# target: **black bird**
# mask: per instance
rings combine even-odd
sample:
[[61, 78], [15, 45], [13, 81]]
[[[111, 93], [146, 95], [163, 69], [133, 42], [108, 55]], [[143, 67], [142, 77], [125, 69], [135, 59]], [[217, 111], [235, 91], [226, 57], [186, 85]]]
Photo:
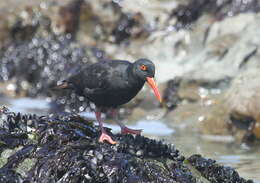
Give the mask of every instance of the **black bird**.
[[[155, 66], [150, 60], [146, 59], [140, 59], [132, 63], [128, 61], [120, 60], [105, 60], [88, 66], [66, 80], [61, 83], [57, 88], [72, 89], [79, 95], [83, 96], [87, 98], [96, 105], [96, 111], [95, 109], [96, 118], [99, 123], [100, 127], [102, 133], [99, 139], [100, 142], [107, 141], [112, 144], [117, 143], [105, 132], [101, 118], [101, 112], [105, 109], [113, 109], [113, 114], [116, 115], [116, 107], [123, 104], [129, 102], [132, 98], [136, 96], [143, 86], [146, 80], [150, 86], [153, 90], [157, 98], [161, 103], [161, 97], [155, 82], [153, 78], [155, 74]], [[121, 122], [117, 121], [121, 128], [121, 133], [125, 133], [140, 134], [143, 130], [136, 130], [128, 128]]]

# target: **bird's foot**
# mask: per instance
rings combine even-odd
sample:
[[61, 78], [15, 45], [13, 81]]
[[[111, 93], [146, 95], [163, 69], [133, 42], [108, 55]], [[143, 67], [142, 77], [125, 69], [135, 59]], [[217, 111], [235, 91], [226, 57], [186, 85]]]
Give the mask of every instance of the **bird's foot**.
[[131, 129], [127, 127], [121, 127], [121, 134], [133, 134], [140, 135], [143, 130], [142, 129], [134, 130], [136, 129]]
[[116, 144], [117, 142], [112, 139], [109, 135], [104, 132], [103, 131], [99, 139], [100, 140], [98, 141], [103, 143], [105, 141], [109, 142], [111, 144]]

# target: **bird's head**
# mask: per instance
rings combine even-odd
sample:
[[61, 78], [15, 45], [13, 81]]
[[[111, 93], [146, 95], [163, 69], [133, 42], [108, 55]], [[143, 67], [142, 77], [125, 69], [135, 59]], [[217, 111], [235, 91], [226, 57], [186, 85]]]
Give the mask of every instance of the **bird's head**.
[[138, 60], [134, 62], [133, 67], [133, 71], [134, 75], [138, 77], [140, 79], [147, 82], [149, 85], [153, 90], [155, 95], [160, 102], [162, 101], [161, 96], [158, 89], [156, 84], [154, 80], [155, 71], [155, 67], [153, 63], [150, 60], [146, 59], [138, 59]]

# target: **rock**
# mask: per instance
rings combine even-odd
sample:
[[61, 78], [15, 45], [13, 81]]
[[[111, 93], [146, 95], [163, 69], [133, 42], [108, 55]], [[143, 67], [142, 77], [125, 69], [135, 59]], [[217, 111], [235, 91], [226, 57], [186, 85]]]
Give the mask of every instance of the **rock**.
[[183, 103], [185, 104], [180, 103], [176, 109], [167, 113], [166, 117], [165, 115], [166, 122], [168, 122], [170, 127], [176, 128], [187, 129], [198, 131], [199, 129], [199, 125], [200, 119], [204, 119], [205, 110], [202, 106], [197, 103]]
[[[179, 95], [182, 99], [175, 111], [169, 112], [166, 116], [167, 121], [172, 122], [168, 125], [182, 129], [189, 128], [195, 131], [199, 131], [203, 137], [208, 136], [234, 136], [237, 142], [246, 142], [252, 144], [256, 138], [259, 138], [259, 115], [259, 94], [260, 83], [257, 78], [259, 78], [259, 68], [250, 69], [248, 68], [242, 72], [233, 80], [224, 81], [217, 83], [212, 82], [206, 83], [195, 81], [197, 82], [186, 81], [181, 84], [179, 90]], [[232, 86], [228, 87], [230, 82]], [[223, 88], [221, 89], [215, 89], [217, 88]]]
[[[106, 51], [110, 57], [116, 58], [134, 60], [139, 57], [145, 57], [154, 60], [158, 71], [157, 74], [158, 81], [165, 82], [177, 76], [182, 76], [196, 80], [204, 80], [212, 82], [234, 77], [242, 68], [252, 67], [257, 64], [256, 57], [259, 40], [257, 38], [259, 24], [258, 22], [259, 2], [255, 0], [244, 2], [237, 0], [226, 1], [217, 2], [212, 0], [208, 1], [202, 0], [197, 1], [189, 0], [184, 3], [179, 1], [167, 2], [145, 2], [141, 3], [135, 0], [131, 1], [117, 1], [101, 0], [85, 2], [79, 0], [72, 4], [70, 0], [55, 2], [22, 3], [21, 7], [13, 6], [12, 11], [18, 13], [11, 16], [8, 14], [11, 20], [4, 20], [0, 29], [13, 32], [16, 37], [29, 37], [39, 33], [34, 29], [39, 29], [48, 34], [45, 29], [49, 29], [53, 32], [60, 32], [58, 26], [63, 30], [62, 33], [74, 33], [73, 27], [78, 27], [71, 22], [79, 22], [80, 28], [77, 33], [76, 38], [80, 43], [97, 46]], [[191, 26], [192, 29], [181, 30], [177, 31], [168, 16], [177, 18], [175, 22]], [[115, 45], [114, 41], [118, 43], [127, 41], [129, 44]], [[253, 41], [251, 35], [255, 35]], [[174, 9], [172, 15], [170, 15], [173, 8]]]
[[[227, 18], [220, 22], [215, 22], [211, 27], [209, 33], [209, 41], [201, 51], [187, 59], [192, 59], [194, 66], [185, 76], [185, 78], [193, 78], [194, 80], [217, 81], [229, 78], [233, 78], [237, 74], [239, 73], [241, 69], [245, 69], [251, 67], [259, 67], [256, 57], [257, 53], [257, 49], [260, 41], [256, 39], [252, 39], [251, 35], [255, 35], [257, 34], [256, 30], [259, 25], [255, 20], [260, 15], [250, 14], [244, 14], [237, 17], [233, 17]], [[249, 27], [247, 24], [240, 24], [239, 22], [243, 22], [248, 20], [252, 21]], [[238, 25], [226, 30], [227, 25], [231, 24], [232, 21], [232, 25]], [[214, 34], [215, 40], [211, 32], [216, 32], [219, 34], [215, 35]]]
[[181, 80], [180, 78], [176, 78], [167, 82], [167, 85], [163, 92], [163, 102], [166, 107], [168, 110], [172, 110], [176, 108], [178, 103], [179, 103], [180, 99], [179, 94], [178, 96], [178, 91]]
[[[258, 79], [260, 75], [259, 73], [259, 69], [255, 68], [254, 70], [253, 68], [245, 71], [240, 74], [234, 79], [230, 88], [227, 92], [225, 97], [228, 105], [230, 109], [231, 116], [231, 118], [233, 114], [233, 118], [237, 115], [236, 119], [240, 119], [240, 122], [242, 122], [243, 126], [245, 126], [244, 129], [249, 129], [251, 123], [256, 122], [256, 123], [253, 129], [252, 128], [252, 132], [258, 139], [260, 136], [259, 129], [260, 114], [259, 110], [260, 104], [259, 102], [260, 98], [260, 83]], [[241, 121], [241, 117], [242, 119], [246, 119], [248, 120], [243, 120]]]
[[[174, 77], [179, 76], [187, 80], [195, 80], [209, 82], [217, 82], [223, 80], [229, 80], [235, 77], [241, 70], [253, 67], [258, 67], [257, 57], [258, 53], [257, 52], [259, 45], [258, 35], [259, 31], [257, 31], [259, 26], [258, 18], [259, 14], [247, 13], [225, 18], [225, 19], [217, 21], [211, 16], [204, 14], [197, 21], [193, 23], [191, 30], [181, 30], [177, 32], [173, 28], [165, 26], [162, 28], [164, 31], [155, 30], [151, 32], [147, 39], [141, 40], [132, 40], [130, 45], [126, 47], [124, 46], [115, 47], [110, 44], [104, 44], [104, 49], [111, 55], [117, 55], [118, 57], [133, 60], [135, 56], [147, 57], [154, 61], [157, 69], [156, 76], [159, 82], [166, 82]], [[255, 35], [253, 40], [251, 35]]]
[[131, 37], [136, 37], [140, 36], [146, 32], [149, 33], [141, 26], [144, 26], [144, 20], [143, 15], [139, 12], [140, 13], [132, 14], [122, 14], [117, 22], [118, 22], [116, 26], [114, 27], [112, 31], [112, 35], [114, 36], [115, 43], [120, 43], [125, 40], [130, 38]]
[[224, 102], [219, 101], [221, 97], [213, 99], [215, 98], [210, 98], [200, 100], [196, 102], [192, 103], [187, 103], [179, 104], [177, 108], [173, 111], [169, 112], [166, 116], [166, 121], [168, 121], [170, 126], [177, 128], [184, 129], [189, 131], [190, 130], [194, 132], [199, 132], [200, 136], [209, 135], [226, 136], [232, 134], [229, 127], [229, 114], [227, 108], [223, 103]]
[[223, 103], [225, 102], [221, 102], [219, 103], [213, 104], [207, 107], [206, 112], [203, 116], [201, 116], [199, 127], [200, 127], [200, 131], [201, 131], [203, 135], [209, 135], [226, 136], [231, 135], [231, 132], [229, 126], [229, 114], [227, 108]]
[[189, 130], [195, 132], [199, 132], [199, 134], [203, 136], [208, 135], [216, 136], [231, 135], [229, 124], [229, 112], [228, 107], [225, 102], [224, 94], [227, 86], [229, 85], [230, 81], [212, 82], [208, 82], [195, 80], [184, 80], [183, 78], [178, 89], [178, 97], [181, 99], [176, 109], [167, 113], [165, 117], [171, 127]]
[[[10, 29], [12, 40], [8, 45], [1, 50], [0, 55], [0, 82], [6, 82], [3, 84], [1, 83], [1, 92], [5, 92], [6, 95], [17, 96], [26, 96], [35, 97], [40, 95], [51, 98], [53, 109], [56, 110], [55, 106], [59, 106], [62, 110], [70, 111], [72, 107], [78, 111], [83, 111], [89, 105], [86, 99], [77, 96], [71, 92], [64, 92], [65, 97], [59, 97], [54, 91], [49, 89], [56, 85], [57, 81], [65, 79], [71, 74], [75, 73], [83, 65], [93, 63], [105, 57], [103, 51], [95, 47], [82, 45], [74, 41], [72, 34], [75, 30], [68, 30], [72, 28], [64, 28], [65, 32], [71, 34], [62, 34], [58, 35], [54, 34], [49, 24], [54, 23], [54, 20], [44, 16], [44, 10], [38, 10], [39, 16], [35, 16], [34, 8], [37, 9], [38, 3], [36, 7], [27, 8], [24, 13], [27, 13], [27, 18], [23, 19], [13, 16], [16, 22]], [[74, 2], [77, 4], [68, 4], [66, 7], [62, 6], [61, 11], [68, 14], [73, 13], [82, 2]], [[53, 21], [46, 24], [46, 21]], [[73, 26], [71, 25], [62, 25], [65, 26]]]
[[[95, 62], [100, 59], [109, 57], [121, 59], [134, 60], [141, 57], [145, 57], [154, 61], [156, 66], [156, 80], [163, 85], [172, 78], [181, 77], [182, 81], [179, 87], [178, 92], [174, 88], [173, 93], [166, 93], [164, 99], [170, 102], [168, 108], [174, 108], [178, 102], [177, 111], [172, 111], [166, 116], [170, 120], [174, 119], [178, 123], [194, 124], [194, 129], [207, 134], [228, 134], [230, 126], [229, 119], [233, 112], [229, 113], [229, 107], [224, 106], [225, 100], [203, 98], [201, 92], [208, 91], [209, 88], [218, 90], [229, 87], [229, 82], [241, 72], [249, 72], [253, 68], [259, 68], [259, 9], [259, 2], [255, 0], [245, 1], [237, 0], [209, 1], [203, 0], [171, 1], [141, 1], [137, 0], [125, 1], [98, 0], [94, 1], [52, 1], [44, 1], [16, 3], [12, 2], [1, 4], [0, 23], [0, 30], [2, 30], [0, 37], [1, 44], [0, 59], [0, 80], [6, 82], [0, 84], [0, 92], [14, 97], [23, 96], [44, 96], [51, 102], [53, 111], [83, 111], [87, 108], [91, 108], [87, 100], [70, 92], [59, 94], [49, 90], [58, 81], [77, 71], [83, 65]], [[129, 114], [134, 107], [141, 107], [134, 112], [134, 116], [141, 116], [148, 111], [158, 107], [158, 102], [154, 100], [154, 96], [145, 89], [131, 103], [125, 106], [123, 113]], [[241, 117], [234, 119], [250, 126], [247, 116], [253, 121], [257, 121], [258, 115], [252, 112], [243, 112], [259, 106], [255, 105], [243, 110], [238, 110]], [[258, 122], [254, 126], [254, 136], [259, 137]], [[212, 105], [216, 101], [221, 103]], [[222, 108], [228, 111], [221, 112]], [[178, 97], [174, 97], [176, 92]]]
[[[98, 142], [99, 133], [97, 127], [77, 116], [70, 114], [66, 116], [55, 116], [57, 117], [23, 115], [10, 112], [5, 108], [1, 108], [0, 117], [1, 121], [0, 130], [0, 139], [6, 142], [12, 142], [13, 136], [16, 136], [16, 146], [9, 143], [4, 146], [0, 145], [2, 150], [11, 149], [18, 146], [22, 148], [13, 154], [0, 169], [0, 181], [3, 182], [62, 182], [114, 182], [170, 182], [208, 182], [212, 180], [218, 180], [221, 182], [230, 182], [235, 181], [241, 183], [252, 182], [252, 181], [241, 178], [233, 168], [221, 166], [217, 164], [212, 160], [205, 159], [198, 155], [194, 155], [187, 159], [181, 155], [174, 145], [146, 138], [142, 136], [122, 135], [115, 135], [110, 132], [107, 132], [120, 143], [113, 145]], [[26, 166], [30, 168], [17, 170], [16, 167], [20, 167], [29, 162], [30, 164]], [[33, 141], [27, 137], [32, 133], [38, 138]], [[28, 119], [33, 119], [35, 122], [28, 125]], [[28, 127], [35, 130], [30, 132], [23, 126]], [[193, 169], [197, 169], [201, 174], [196, 173]], [[22, 138], [22, 134], [28, 135]], [[7, 137], [8, 133], [13, 135]]]
[[216, 161], [211, 159], [206, 159], [204, 158], [200, 155], [192, 155], [192, 156], [188, 158], [188, 162], [189, 162], [206, 178], [211, 182], [238, 182], [253, 183], [253, 181], [249, 180], [241, 179], [238, 174], [233, 168], [220, 166], [221, 165], [216, 164]]
[[233, 112], [230, 113], [230, 127], [232, 132], [236, 139], [239, 139], [241, 142], [246, 144], [247, 145], [252, 145], [257, 143], [254, 143], [256, 139], [254, 133], [253, 134], [254, 129], [256, 129], [258, 128], [255, 128], [256, 124], [256, 122], [254, 118], [253, 117], [244, 115], [233, 111]]
[[180, 4], [177, 8], [173, 9], [172, 13], [170, 14], [170, 18], [175, 17], [176, 17], [177, 21], [176, 25], [177, 29], [180, 28], [185, 28], [190, 26], [190, 24], [194, 22], [200, 17], [204, 14], [207, 13], [214, 15], [217, 20], [222, 19], [226, 17], [227, 16], [234, 16], [240, 13], [249, 12], [259, 12], [260, 10], [260, 3], [256, 0], [251, 0], [246, 2], [242, 2], [239, 0], [225, 0], [220, 2], [212, 0], [189, 0], [184, 4]]
[[[247, 13], [249, 14], [241, 14], [230, 18], [226, 18], [226, 19], [222, 21], [218, 21], [214, 22], [208, 31], [209, 31], [207, 36], [205, 42], [208, 43], [217, 39], [217, 37], [221, 37], [226, 35], [230, 36], [235, 36], [240, 33], [244, 31], [249, 24], [253, 24], [255, 20], [255, 14]], [[233, 39], [237, 40], [237, 36]]]
[[[2, 20], [0, 23], [0, 32], [1, 30], [0, 39], [1, 46], [0, 48], [5, 47], [2, 45], [5, 45], [10, 41], [8, 35], [9, 37], [9, 33], [10, 29], [9, 31], [10, 28], [9, 28], [7, 20]], [[1, 19], [3, 18], [1, 17], [0, 17]]]
[[[49, 89], [54, 87], [59, 80], [63, 80], [70, 75], [75, 73], [82, 65], [86, 66], [91, 63], [95, 62], [103, 57], [103, 52], [95, 48], [77, 45], [72, 41], [70, 37], [50, 35], [47, 37], [33, 37], [33, 39], [22, 43], [14, 43], [8, 46], [0, 59], [0, 81], [4, 81], [10, 84], [6, 87], [13, 85], [13, 92], [17, 96], [21, 96], [21, 95], [33, 97], [40, 96], [52, 96], [51, 100], [53, 105], [53, 109], [56, 110], [58, 105], [62, 109], [71, 110], [71, 108], [82, 111], [88, 106], [87, 100], [85, 98], [79, 97], [71, 91], [66, 91], [61, 94]], [[100, 53], [98, 57], [95, 56], [96, 52]], [[7, 90], [2, 90], [9, 92], [8, 87]]]
[[84, 1], [82, 0], [75, 0], [77, 1], [72, 1], [65, 6], [61, 6], [59, 9], [59, 18], [57, 21], [57, 28], [58, 26], [61, 33], [70, 34], [74, 37], [77, 31], [78, 31], [79, 25], [80, 16], [81, 12], [81, 8]]

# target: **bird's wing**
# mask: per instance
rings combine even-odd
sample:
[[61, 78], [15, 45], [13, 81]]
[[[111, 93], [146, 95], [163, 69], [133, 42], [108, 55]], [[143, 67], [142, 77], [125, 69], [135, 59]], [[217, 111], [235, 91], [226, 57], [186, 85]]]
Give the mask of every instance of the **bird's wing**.
[[106, 64], [94, 64], [90, 66], [81, 70], [79, 73], [73, 76], [68, 79], [68, 82], [73, 84], [75, 89], [79, 88], [78, 89], [83, 92], [84, 96], [85, 95], [93, 94], [93, 93], [97, 94], [100, 92], [104, 92], [104, 90], [106, 90], [108, 86], [108, 77], [109, 79], [108, 65]]
[[83, 68], [76, 74], [67, 79], [66, 81], [67, 86], [72, 86], [69, 88], [73, 88], [83, 95], [87, 95], [103, 93], [109, 90], [113, 90], [117, 88], [119, 88], [119, 86], [124, 86], [124, 80], [122, 80], [122, 76], [127, 74], [125, 69], [129, 66], [130, 62], [118, 60], [110, 61], [111, 60], [107, 60], [105, 61], [101, 61], [95, 64], [93, 64], [84, 68]]

